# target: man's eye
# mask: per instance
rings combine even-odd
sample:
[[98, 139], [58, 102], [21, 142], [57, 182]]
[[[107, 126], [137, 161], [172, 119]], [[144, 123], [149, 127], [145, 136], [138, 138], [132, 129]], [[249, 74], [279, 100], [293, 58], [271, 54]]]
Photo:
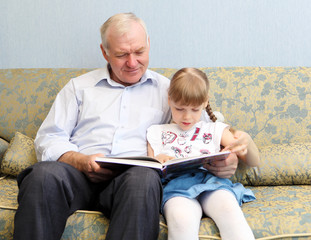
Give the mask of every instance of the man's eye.
[[126, 54], [120, 54], [115, 56], [118, 58], [121, 58], [126, 56]]

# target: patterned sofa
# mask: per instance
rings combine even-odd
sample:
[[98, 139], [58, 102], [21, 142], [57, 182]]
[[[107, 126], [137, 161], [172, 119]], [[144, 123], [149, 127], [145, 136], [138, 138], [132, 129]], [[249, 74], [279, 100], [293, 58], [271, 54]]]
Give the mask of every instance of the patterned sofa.
[[[211, 82], [211, 90], [210, 95], [212, 108], [225, 114], [226, 121], [234, 127], [248, 132], [253, 137], [261, 152], [262, 166], [257, 169], [249, 169], [244, 166], [239, 166], [237, 173], [232, 177], [233, 181], [239, 181], [254, 191], [257, 200], [243, 205], [242, 209], [257, 239], [311, 239], [311, 112], [311, 67], [230, 67], [226, 68], [202, 68], [207, 74]], [[33, 139], [42, 121], [45, 117], [57, 93], [70, 78], [83, 74], [92, 69], [1, 69], [0, 74], [0, 223], [0, 239], [12, 239], [14, 215], [17, 207], [17, 194], [16, 175], [24, 168], [36, 162], [33, 146]], [[82, 209], [73, 214], [68, 220], [62, 239], [104, 239], [109, 222], [100, 212], [86, 211]], [[218, 230], [212, 220], [205, 217], [201, 221], [200, 239], [220, 239]], [[159, 239], [167, 239], [167, 226], [161, 216]], [[158, 68], [153, 70], [157, 71], [170, 78], [176, 69]]]

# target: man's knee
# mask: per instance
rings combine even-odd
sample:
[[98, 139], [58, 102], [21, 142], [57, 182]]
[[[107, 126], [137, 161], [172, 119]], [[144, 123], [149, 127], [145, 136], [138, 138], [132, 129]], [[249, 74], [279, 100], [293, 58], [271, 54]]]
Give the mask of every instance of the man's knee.
[[39, 162], [30, 167], [26, 169], [18, 175], [17, 180], [19, 185], [20, 185], [24, 182], [29, 182], [34, 185], [38, 184], [42, 184], [51, 179], [57, 180], [58, 178], [59, 180], [63, 179], [66, 171], [65, 168], [69, 167], [59, 162]]
[[126, 172], [124, 182], [127, 183], [130, 188], [135, 188], [136, 190], [147, 191], [153, 190], [156, 191], [161, 191], [162, 187], [160, 177], [158, 173], [154, 170], [149, 168], [141, 167], [132, 167]]

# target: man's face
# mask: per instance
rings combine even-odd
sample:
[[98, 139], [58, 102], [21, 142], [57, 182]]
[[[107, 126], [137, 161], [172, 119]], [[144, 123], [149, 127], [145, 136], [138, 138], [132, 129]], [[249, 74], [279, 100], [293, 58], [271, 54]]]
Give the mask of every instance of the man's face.
[[127, 33], [121, 36], [116, 33], [113, 27], [109, 28], [107, 34], [107, 39], [109, 43], [109, 48], [107, 52], [103, 49], [102, 44], [101, 47], [102, 51], [105, 58], [110, 64], [112, 70], [111, 77], [113, 80], [125, 86], [128, 86], [137, 83], [148, 68], [149, 60], [149, 53], [150, 45], [146, 38], [146, 34], [143, 28], [139, 23], [133, 22], [131, 25], [131, 30]]

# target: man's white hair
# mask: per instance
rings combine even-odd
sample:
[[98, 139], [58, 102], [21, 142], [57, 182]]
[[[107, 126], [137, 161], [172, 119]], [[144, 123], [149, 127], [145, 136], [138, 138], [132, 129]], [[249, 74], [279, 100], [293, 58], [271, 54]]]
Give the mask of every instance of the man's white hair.
[[100, 30], [102, 41], [102, 45], [107, 54], [108, 54], [109, 47], [109, 43], [107, 39], [107, 32], [110, 26], [114, 26], [117, 33], [121, 36], [126, 33], [130, 31], [130, 26], [133, 21], [139, 23], [143, 28], [146, 34], [146, 38], [147, 46], [149, 43], [148, 38], [148, 34], [146, 26], [143, 20], [137, 17], [135, 14], [131, 13], [121, 13], [114, 15], [107, 20], [101, 27]]

